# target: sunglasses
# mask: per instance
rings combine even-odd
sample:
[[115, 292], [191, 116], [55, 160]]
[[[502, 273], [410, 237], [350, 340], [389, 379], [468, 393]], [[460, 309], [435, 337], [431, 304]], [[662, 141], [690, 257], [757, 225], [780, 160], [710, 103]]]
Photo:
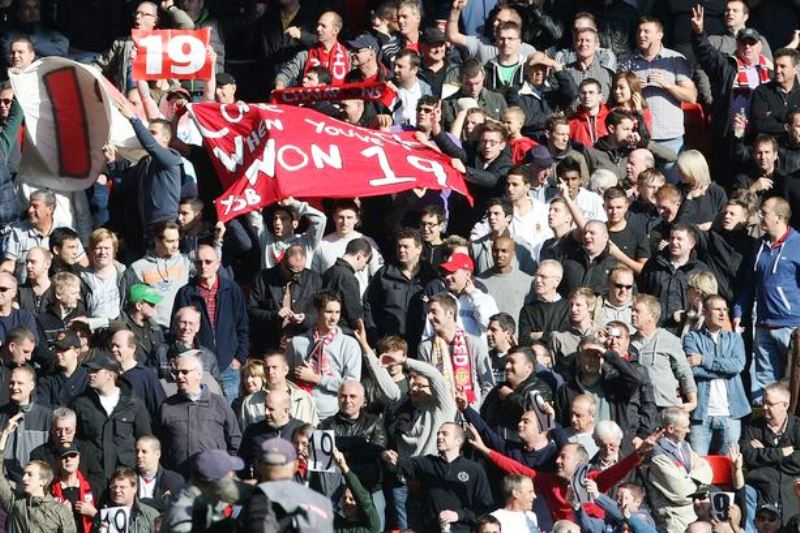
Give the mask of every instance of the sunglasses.
[[620, 289], [628, 290], [632, 290], [633, 286], [634, 285], [629, 285], [617, 283], [614, 283], [615, 288]]

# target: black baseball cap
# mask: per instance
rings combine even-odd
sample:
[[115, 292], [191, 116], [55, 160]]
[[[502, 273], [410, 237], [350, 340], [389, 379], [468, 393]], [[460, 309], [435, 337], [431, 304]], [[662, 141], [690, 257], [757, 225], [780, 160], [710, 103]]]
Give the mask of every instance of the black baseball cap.
[[108, 354], [104, 353], [96, 353], [93, 358], [82, 364], [82, 366], [90, 370], [98, 370], [103, 369], [111, 371], [117, 374], [121, 374], [121, 367], [117, 360]]

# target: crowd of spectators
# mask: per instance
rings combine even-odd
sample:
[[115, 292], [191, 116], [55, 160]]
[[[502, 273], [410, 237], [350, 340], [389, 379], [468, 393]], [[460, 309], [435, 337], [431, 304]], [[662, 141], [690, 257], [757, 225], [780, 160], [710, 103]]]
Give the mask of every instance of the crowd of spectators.
[[[65, 56], [97, 68], [123, 94], [114, 103], [147, 153], [139, 161], [127, 161], [111, 143], [103, 148], [108, 167], [85, 192], [33, 186], [20, 160], [31, 135], [9, 80], [0, 83], [0, 521], [7, 531], [108, 531], [104, 509], [124, 508], [130, 532], [248, 531], [517, 533], [522, 532], [800, 532], [800, 526], [800, 258], [800, 3], [795, 0], [322, 0], [163, 0], [159, 3], [124, 0], [0, 0], [0, 53], [5, 69], [24, 69], [41, 56]], [[415, 189], [391, 195], [350, 199], [290, 198], [222, 224], [212, 204], [223, 190], [186, 104], [268, 101], [273, 89], [385, 81], [397, 93], [394, 105], [354, 99], [307, 105], [355, 127], [411, 132], [462, 172], [475, 205], [452, 190]], [[136, 81], [131, 66], [138, 52], [130, 30], [210, 28], [211, 79]], [[319, 429], [334, 433], [333, 470], [309, 468]]]

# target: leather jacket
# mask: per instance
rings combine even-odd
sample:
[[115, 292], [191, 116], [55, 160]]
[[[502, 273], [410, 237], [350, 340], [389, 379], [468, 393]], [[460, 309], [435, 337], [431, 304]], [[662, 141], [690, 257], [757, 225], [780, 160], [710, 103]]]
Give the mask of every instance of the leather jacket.
[[357, 418], [351, 419], [345, 416], [340, 412], [320, 423], [319, 430], [334, 430], [336, 446], [344, 455], [350, 468], [355, 472], [364, 487], [373, 492], [380, 487], [382, 476], [382, 464], [380, 460], [380, 455], [387, 446], [387, 437], [383, 419], [381, 416], [368, 413], [362, 410]]

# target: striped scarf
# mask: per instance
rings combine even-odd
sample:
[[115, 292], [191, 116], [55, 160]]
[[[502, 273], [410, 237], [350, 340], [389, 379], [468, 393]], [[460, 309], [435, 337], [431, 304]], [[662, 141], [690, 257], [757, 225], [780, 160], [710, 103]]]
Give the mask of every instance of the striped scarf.
[[[747, 74], [748, 67], [736, 56], [737, 70], [737, 75], [734, 80], [733, 87], [734, 90], [750, 90], [755, 89], [750, 87]], [[764, 55], [760, 55], [758, 63], [756, 66], [759, 76], [759, 85], [769, 82], [771, 74], [768, 62]]]
[[[334, 327], [323, 337], [319, 336], [319, 332], [316, 328], [313, 333], [313, 338], [314, 344], [310, 354], [306, 362], [311, 368], [316, 373], [323, 377], [332, 375], [332, 371], [329, 358], [326, 349], [335, 339], [340, 328]], [[298, 387], [310, 393], [314, 389], [315, 384], [299, 380], [295, 383]]]
[[452, 353], [446, 341], [438, 335], [434, 337], [432, 344], [432, 357], [434, 366], [439, 370], [450, 384], [453, 391], [463, 392], [471, 405], [478, 400], [475, 386], [472, 379], [472, 365], [464, 331], [458, 327], [452, 343]]
[[338, 40], [329, 52], [325, 50], [324, 46], [320, 44], [310, 49], [307, 61], [304, 70], [304, 75], [311, 67], [320, 66], [327, 68], [331, 75], [332, 79], [332, 85], [340, 85], [344, 83], [345, 76], [351, 70], [350, 53]]

